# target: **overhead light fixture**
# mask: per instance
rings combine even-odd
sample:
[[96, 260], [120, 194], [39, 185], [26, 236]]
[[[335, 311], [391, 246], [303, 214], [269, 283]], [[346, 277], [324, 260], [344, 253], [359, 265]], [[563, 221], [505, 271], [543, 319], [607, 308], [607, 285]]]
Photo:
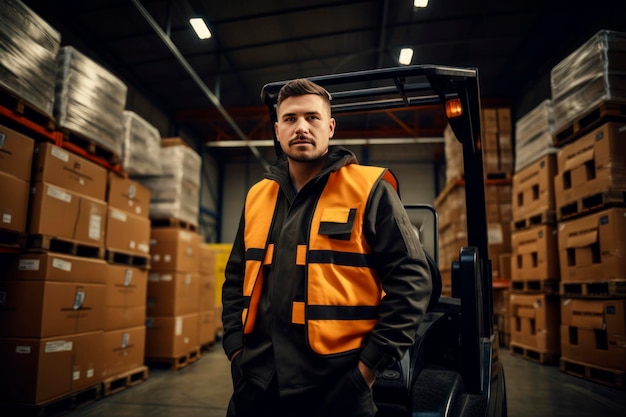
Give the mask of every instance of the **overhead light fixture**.
[[200, 40], [201, 39], [209, 39], [212, 35], [203, 18], [198, 17], [196, 18], [190, 18], [189, 21]]
[[411, 62], [413, 54], [413, 49], [411, 48], [402, 48], [399, 55], [399, 63], [403, 65], [409, 65]]
[[428, 5], [428, 0], [414, 0], [414, 7], [417, 8], [426, 8]]

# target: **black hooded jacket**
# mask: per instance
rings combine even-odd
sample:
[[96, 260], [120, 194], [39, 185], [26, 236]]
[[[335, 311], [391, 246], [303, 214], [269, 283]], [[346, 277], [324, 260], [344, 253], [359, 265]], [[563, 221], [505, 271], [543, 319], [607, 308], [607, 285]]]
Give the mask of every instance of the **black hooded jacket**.
[[269, 241], [275, 244], [273, 264], [267, 272], [254, 330], [244, 337], [242, 322], [243, 297], [242, 290], [245, 262], [244, 232], [245, 220], [243, 214], [225, 272], [226, 278], [222, 290], [224, 336], [222, 344], [228, 357], [243, 348], [240, 365], [245, 378], [265, 389], [276, 374], [281, 395], [304, 391], [324, 383], [328, 379], [335, 379], [348, 372], [361, 360], [372, 369], [381, 370], [391, 365], [414, 343], [415, 334], [428, 306], [432, 285], [424, 253], [396, 191], [386, 181], [381, 181], [374, 187], [367, 204], [363, 231], [375, 260], [375, 269], [385, 293], [380, 305], [378, 322], [365, 341], [360, 351], [343, 354], [323, 356], [313, 352], [307, 344], [304, 326], [291, 323], [291, 308], [293, 299], [303, 299], [305, 288], [305, 269], [294, 262], [297, 245], [305, 244], [308, 238], [306, 231], [317, 200], [325, 186], [329, 174], [348, 164], [358, 163], [353, 153], [343, 147], [330, 147], [324, 169], [297, 193], [289, 177], [287, 160], [281, 157], [271, 168], [266, 178], [277, 182], [280, 186], [276, 217]]

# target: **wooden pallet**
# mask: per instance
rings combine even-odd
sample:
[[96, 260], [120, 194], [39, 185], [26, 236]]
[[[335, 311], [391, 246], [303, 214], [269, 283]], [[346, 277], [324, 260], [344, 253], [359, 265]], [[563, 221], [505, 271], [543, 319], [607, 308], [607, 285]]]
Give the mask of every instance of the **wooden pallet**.
[[104, 247], [91, 245], [86, 244], [63, 238], [37, 234], [38, 235], [29, 235], [27, 241], [27, 249], [32, 250], [44, 250], [85, 257], [103, 259], [105, 252]]
[[33, 124], [38, 126], [50, 132], [54, 130], [56, 126], [56, 122], [52, 115], [47, 114], [44, 110], [24, 99], [20, 97], [16, 94], [1, 86], [0, 87], [0, 105], [3, 109], [0, 114], [14, 121], [27, 120]]
[[534, 293], [557, 294], [559, 293], [559, 280], [511, 280], [510, 287], [513, 292], [528, 293]]
[[146, 254], [146, 255], [135, 254], [116, 250], [107, 249], [105, 255], [105, 260], [111, 263], [132, 266], [142, 269], [150, 269], [150, 255]]
[[198, 346], [183, 354], [176, 357], [145, 357], [145, 363], [151, 366], [158, 366], [176, 370], [184, 368], [190, 365], [200, 359], [201, 355], [201, 351], [200, 346]]
[[560, 370], [566, 373], [589, 380], [613, 387], [624, 388], [626, 379], [625, 378], [626, 372], [622, 370], [611, 369], [583, 362], [571, 360], [566, 358], [560, 358]]
[[151, 219], [151, 227], [175, 227], [194, 232], [198, 232], [198, 225], [193, 224], [187, 221], [176, 218], [165, 218], [161, 219]]
[[558, 208], [558, 214], [559, 220], [569, 219], [571, 218], [578, 217], [599, 211], [606, 208], [618, 206], [626, 206], [626, 189], [618, 188], [610, 188], [598, 192], [575, 200], [563, 205]]
[[142, 366], [106, 379], [102, 382], [103, 392], [103, 396], [109, 396], [143, 382], [148, 379], [149, 369], [147, 366]]
[[557, 220], [556, 215], [556, 211], [552, 210], [553, 211], [547, 211], [535, 214], [513, 221], [513, 227], [514, 231], [527, 229], [539, 225], [552, 225], [556, 224]]
[[25, 232], [20, 232], [4, 229], [0, 229], [0, 246], [6, 248], [18, 250], [19, 249], [25, 248], [26, 244], [27, 236]]
[[544, 352], [534, 348], [530, 348], [526, 347], [514, 342], [510, 342], [510, 351], [512, 355], [521, 358], [534, 362], [542, 364], [553, 364], [557, 363], [558, 358], [560, 354], [549, 352]]
[[93, 403], [101, 398], [101, 383], [91, 387], [39, 404], [2, 404], [2, 416], [13, 417], [54, 417], [64, 415], [72, 411], [78, 410]]
[[626, 120], [626, 102], [614, 101], [608, 101], [599, 104], [599, 105], [578, 117], [554, 133], [554, 137], [555, 145], [560, 147], [577, 139], [596, 128], [606, 121], [614, 120], [619, 121]]
[[566, 297], [602, 298], [622, 298], [626, 297], [626, 280], [609, 280], [605, 281], [591, 281], [569, 282], [560, 282], [560, 295]]
[[59, 129], [63, 134], [63, 146], [75, 151], [78, 149], [82, 150], [87, 154], [83, 156], [91, 156], [105, 161], [112, 165], [119, 165], [121, 160], [119, 155], [113, 151], [105, 147], [93, 139], [86, 137], [82, 134], [65, 128]]

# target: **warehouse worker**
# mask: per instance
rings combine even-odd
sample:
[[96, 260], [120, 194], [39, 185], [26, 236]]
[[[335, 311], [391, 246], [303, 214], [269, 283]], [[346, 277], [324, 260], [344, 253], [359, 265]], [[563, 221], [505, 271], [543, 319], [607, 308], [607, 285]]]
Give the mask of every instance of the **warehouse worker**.
[[376, 415], [371, 389], [376, 377], [400, 358], [412, 344], [428, 304], [432, 286], [425, 255], [397, 193], [395, 178], [384, 168], [359, 166], [354, 154], [342, 147], [328, 147], [337, 123], [331, 116], [330, 95], [325, 89], [307, 80], [299, 79], [284, 84], [278, 95], [275, 132], [283, 153], [262, 180], [250, 188], [225, 273], [226, 277], [222, 292], [224, 333], [223, 347], [230, 361], [234, 390], [226, 416], [344, 417]]

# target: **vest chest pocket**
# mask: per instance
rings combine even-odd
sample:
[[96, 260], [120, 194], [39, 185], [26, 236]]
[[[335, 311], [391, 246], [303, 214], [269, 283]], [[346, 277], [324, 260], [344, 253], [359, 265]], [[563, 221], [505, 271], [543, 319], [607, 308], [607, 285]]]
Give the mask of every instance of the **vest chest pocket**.
[[345, 240], [350, 240], [351, 234], [353, 228], [356, 215], [356, 208], [324, 208], [320, 220], [319, 234], [328, 236], [330, 239]]

